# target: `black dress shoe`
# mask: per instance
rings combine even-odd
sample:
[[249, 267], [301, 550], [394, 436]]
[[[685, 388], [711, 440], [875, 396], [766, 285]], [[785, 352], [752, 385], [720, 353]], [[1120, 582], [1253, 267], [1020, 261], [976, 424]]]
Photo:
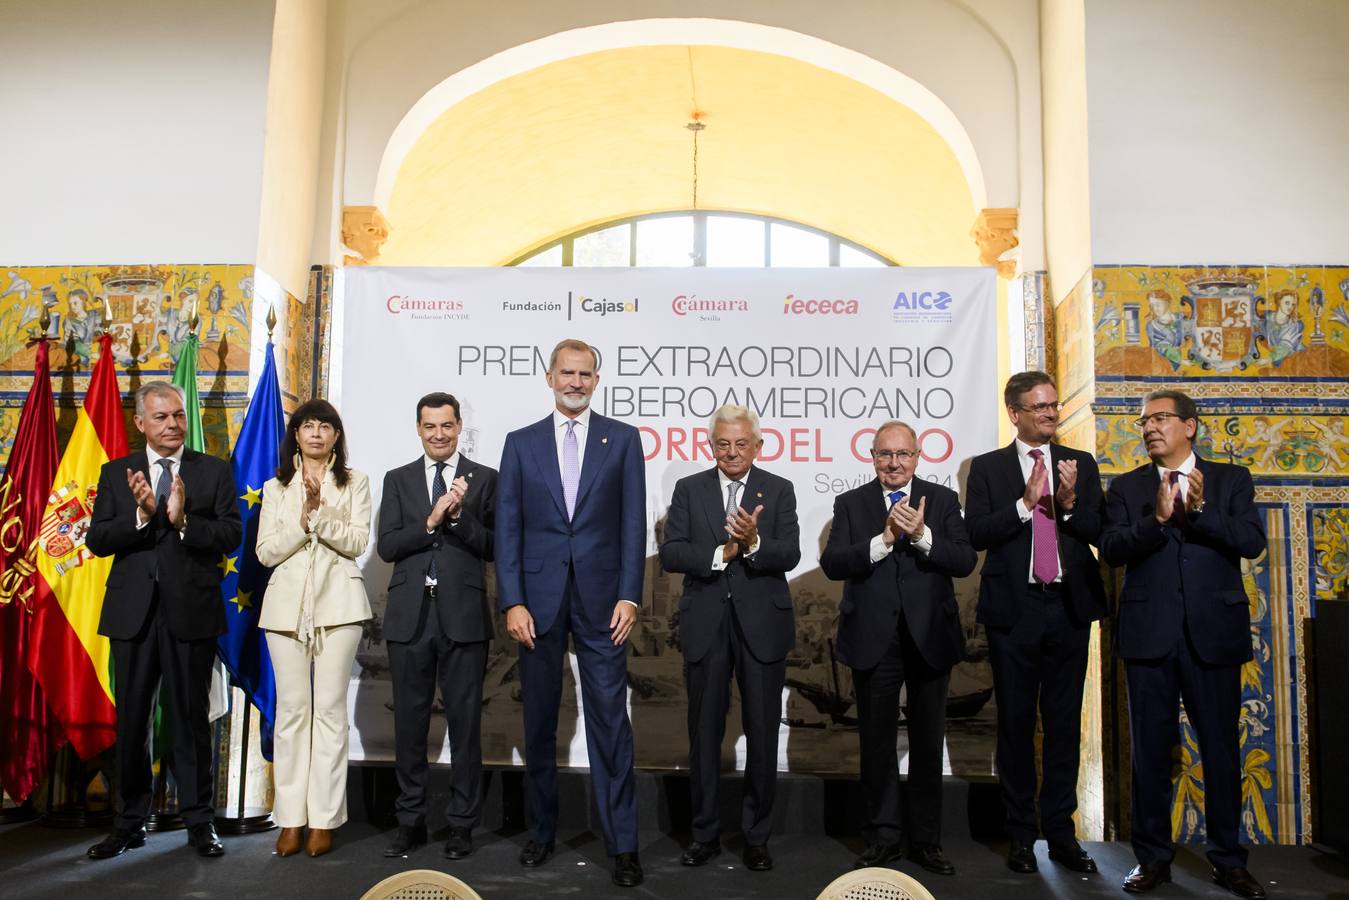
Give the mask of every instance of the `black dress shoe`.
[[944, 856], [940, 846], [933, 844], [927, 844], [916, 847], [912, 850], [910, 855], [921, 867], [930, 872], [942, 875], [955, 875], [955, 868]]
[[747, 868], [752, 871], [767, 871], [773, 869], [773, 861], [766, 844], [762, 845], [746, 846], [744, 853], [744, 862]]
[[424, 825], [399, 825], [396, 836], [384, 850], [383, 855], [387, 858], [396, 858], [405, 857], [412, 851], [425, 844], [427, 840], [426, 829]]
[[642, 869], [636, 852], [618, 854], [615, 859], [615, 868], [612, 881], [615, 885], [625, 887], [634, 887], [642, 884], [644, 878]]
[[869, 843], [854, 863], [854, 868], [879, 867], [900, 859], [903, 853], [903, 846], [899, 843]]
[[218, 857], [224, 855], [225, 849], [217, 834], [213, 824], [208, 822], [188, 827], [187, 845], [194, 847], [198, 855], [204, 857]]
[[692, 867], [702, 866], [720, 854], [721, 847], [718, 841], [704, 842], [694, 840], [682, 853], [680, 859], [681, 865]]
[[468, 857], [473, 851], [473, 845], [471, 835], [471, 829], [467, 827], [451, 826], [449, 836], [445, 844], [443, 854], [447, 859], [458, 860]]
[[1070, 870], [1078, 873], [1087, 874], [1095, 873], [1099, 870], [1092, 857], [1074, 840], [1066, 843], [1051, 843], [1048, 852], [1049, 859]]
[[1215, 867], [1212, 876], [1214, 882], [1230, 891], [1237, 896], [1251, 900], [1264, 900], [1267, 896], [1265, 889], [1244, 867], [1238, 867], [1222, 870]]
[[523, 867], [533, 868], [542, 864], [554, 851], [554, 842], [550, 841], [544, 844], [540, 844], [531, 839], [526, 844], [519, 856], [519, 862]]
[[143, 826], [136, 829], [116, 829], [104, 840], [90, 847], [87, 852], [87, 856], [91, 859], [106, 859], [118, 856], [127, 850], [144, 846], [146, 842], [146, 830]]
[[1125, 892], [1134, 893], [1144, 893], [1149, 892], [1161, 884], [1171, 882], [1170, 865], [1167, 863], [1140, 863], [1133, 868], [1123, 881], [1122, 887]]
[[1032, 844], [1028, 844], [1020, 841], [1012, 841], [1007, 857], [1006, 864], [1011, 871], [1021, 874], [1029, 874], [1038, 872], [1038, 864]]

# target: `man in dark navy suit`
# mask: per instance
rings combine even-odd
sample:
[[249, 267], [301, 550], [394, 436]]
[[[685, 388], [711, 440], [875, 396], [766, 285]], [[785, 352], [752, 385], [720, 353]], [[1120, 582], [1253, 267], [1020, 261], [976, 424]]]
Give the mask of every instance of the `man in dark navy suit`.
[[[1081, 737], [1081, 708], [1092, 622], [1105, 615], [1105, 599], [1098, 563], [1091, 550], [1101, 530], [1102, 494], [1097, 466], [1092, 455], [1051, 442], [1059, 424], [1060, 403], [1052, 379], [1042, 371], [1013, 374], [1003, 391], [1007, 414], [1018, 435], [1009, 446], [974, 457], [967, 481], [966, 524], [973, 547], [985, 552], [977, 618], [987, 629], [998, 716], [997, 763], [1011, 841], [1006, 865], [1017, 873], [1033, 873], [1038, 867], [1033, 847], [1040, 832], [1047, 839], [1050, 859], [1078, 873], [1096, 872], [1096, 864], [1077, 842], [1072, 816], [1075, 811]], [[1043, 730], [1043, 771], [1037, 816], [1035, 746], [1037, 714]]]
[[1243, 898], [1264, 898], [1265, 891], [1246, 869], [1247, 851], [1239, 842], [1242, 799], [1239, 736], [1241, 666], [1252, 658], [1250, 614], [1240, 560], [1257, 558], [1266, 548], [1265, 532], [1255, 506], [1253, 480], [1245, 467], [1199, 459], [1193, 449], [1199, 414], [1192, 399], [1180, 391], [1160, 390], [1147, 395], [1137, 424], [1152, 462], [1114, 479], [1108, 491], [1101, 552], [1108, 563], [1127, 567], [1117, 615], [1117, 652], [1124, 659], [1129, 700], [1132, 761], [1132, 843], [1138, 863], [1123, 882], [1124, 891], [1142, 894], [1169, 880], [1174, 849], [1171, 823], [1172, 751], [1178, 740], [1178, 704], [1181, 699], [1198, 739], [1203, 767], [1208, 852], [1215, 882]]
[[446, 811], [450, 829], [443, 853], [448, 859], [463, 859], [473, 852], [472, 829], [479, 819], [482, 768], [481, 735], [482, 688], [493, 624], [485, 592], [484, 562], [493, 559], [496, 471], [463, 455], [458, 446], [463, 423], [458, 400], [448, 393], [433, 392], [417, 403], [417, 431], [424, 453], [415, 460], [386, 473], [380, 509], [378, 553], [393, 564], [383, 624], [394, 694], [395, 766], [401, 792], [395, 806], [399, 831], [383, 855], [401, 858], [426, 841], [426, 796], [428, 730], [437, 685], [443, 699], [451, 751], [450, 793]]
[[715, 411], [708, 426], [716, 467], [681, 479], [675, 487], [659, 552], [664, 569], [685, 574], [679, 616], [679, 632], [688, 696], [689, 761], [693, 840], [680, 859], [684, 866], [701, 866], [720, 853], [720, 753], [730, 699], [729, 683], [733, 674], [739, 686], [747, 749], [741, 824], [745, 839], [744, 862], [751, 871], [771, 870], [773, 863], [767, 847], [776, 782], [778, 739], [787, 654], [795, 644], [793, 605], [785, 575], [800, 561], [799, 528], [792, 482], [752, 465], [763, 444], [758, 416], [745, 406], [726, 405]]
[[590, 411], [590, 398], [599, 381], [598, 356], [584, 341], [564, 340], [552, 352], [546, 379], [555, 396], [555, 410], [545, 419], [506, 436], [499, 479], [495, 540], [500, 605], [505, 614], [507, 632], [520, 646], [520, 673], [524, 704], [528, 807], [533, 834], [519, 857], [522, 866], [537, 867], [553, 852], [558, 812], [556, 734], [562, 687], [562, 664], [569, 633], [578, 661], [592, 784], [608, 853], [615, 858], [614, 884], [634, 887], [644, 880], [639, 860], [631, 726], [627, 710], [626, 642], [635, 623], [643, 586], [646, 537], [645, 472], [639, 434], [635, 428]]
[[[879, 866], [901, 858], [906, 828], [911, 857], [928, 871], [949, 876], [956, 870], [941, 851], [941, 788], [946, 702], [951, 670], [964, 656], [964, 637], [951, 578], [970, 575], [978, 558], [968, 540], [956, 492], [914, 476], [919, 457], [916, 432], [906, 423], [891, 421], [878, 428], [871, 453], [878, 478], [840, 495], [835, 501], [833, 521], [820, 564], [828, 578], [844, 581], [838, 628], [838, 656], [851, 667], [858, 704], [862, 783], [867, 797], [868, 819], [862, 830], [868, 845], [857, 861], [857, 867]], [[908, 784], [901, 787], [896, 747], [900, 690], [907, 688]]]

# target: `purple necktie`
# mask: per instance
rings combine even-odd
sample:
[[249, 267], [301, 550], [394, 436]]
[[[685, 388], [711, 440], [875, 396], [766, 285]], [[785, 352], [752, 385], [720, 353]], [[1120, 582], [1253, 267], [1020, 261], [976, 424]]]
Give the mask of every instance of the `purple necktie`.
[[[1045, 584], [1051, 583], [1058, 574], [1058, 558], [1056, 525], [1051, 506], [1049, 484], [1049, 478], [1045, 479], [1040, 498], [1031, 511], [1032, 521], [1033, 557], [1032, 574], [1036, 581]], [[1029, 450], [1029, 454], [1035, 461], [1033, 470], [1042, 466], [1043, 452], [1039, 448]]]
[[1181, 474], [1178, 470], [1173, 470], [1168, 473], [1169, 486], [1174, 499], [1173, 513], [1169, 522], [1179, 528], [1186, 520], [1184, 499], [1178, 495], [1177, 489]]
[[567, 425], [567, 430], [564, 438], [562, 478], [564, 498], [569, 520], [573, 517], [579, 485], [579, 459], [577, 439], [575, 433], [575, 420], [568, 420]]

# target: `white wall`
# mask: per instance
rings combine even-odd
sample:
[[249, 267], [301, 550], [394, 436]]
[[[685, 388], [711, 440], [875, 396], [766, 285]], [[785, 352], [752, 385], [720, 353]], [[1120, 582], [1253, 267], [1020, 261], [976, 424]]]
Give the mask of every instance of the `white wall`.
[[1044, 236], [1050, 296], [1057, 305], [1089, 271], [1092, 265], [1092, 237], [1089, 199], [1090, 163], [1088, 152], [1088, 103], [1083, 46], [1084, 20], [1083, 0], [1041, 0], [1042, 77], [1044, 145]]
[[[990, 206], [1033, 207], [1028, 214], [1038, 237], [1040, 200], [1038, 31], [1035, 0], [840, 0], [826, 6], [812, 0], [741, 0], [732, 5], [718, 0], [583, 0], [563, 4], [547, 0], [519, 0], [508, 5], [495, 2], [407, 2], [390, 4], [382, 18], [359, 0], [347, 0], [345, 37], [351, 58], [345, 72], [345, 101], [339, 123], [330, 118], [343, 161], [342, 204], [371, 203], [375, 178], [386, 143], [402, 117], [422, 95], [453, 73], [506, 49], [562, 31], [610, 22], [655, 18], [726, 18], [789, 29], [835, 43], [885, 63], [923, 84], [950, 108], [968, 131], [984, 174]], [[1023, 170], [1030, 170], [1034, 190], [1023, 192]], [[1037, 236], [1029, 263], [1039, 260]]]
[[1344, 0], [1087, 0], [1086, 16], [1093, 259], [1097, 263], [1339, 263], [1349, 260], [1349, 3]]
[[0, 3], [0, 108], [3, 112], [0, 165], [4, 215], [0, 217], [0, 263], [25, 265], [154, 262], [252, 262], [257, 243], [265, 107], [273, 5], [269, 0], [140, 0], [114, 3], [103, 0], [5, 0]]

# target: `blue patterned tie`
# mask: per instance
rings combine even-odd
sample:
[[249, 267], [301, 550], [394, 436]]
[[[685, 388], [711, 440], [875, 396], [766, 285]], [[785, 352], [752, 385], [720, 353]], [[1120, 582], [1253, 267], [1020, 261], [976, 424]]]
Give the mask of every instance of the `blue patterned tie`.
[[897, 504], [903, 501], [906, 495], [904, 491], [900, 490], [889, 492], [888, 496], [892, 507]]
[[[433, 509], [437, 502], [448, 490], [442, 473], [447, 464], [443, 462], [436, 462], [431, 492], [431, 503]], [[437, 567], [434, 552], [427, 570], [427, 577], [433, 580], [437, 580]]]
[[564, 439], [563, 458], [563, 485], [564, 499], [569, 520], [573, 518], [579, 485], [579, 456], [577, 439], [575, 433], [576, 420], [568, 420], [567, 429]]
[[161, 458], [155, 463], [162, 468], [156, 483], [156, 503], [158, 508], [163, 508], [170, 494], [173, 480], [172, 469], [172, 460], [168, 458]]

